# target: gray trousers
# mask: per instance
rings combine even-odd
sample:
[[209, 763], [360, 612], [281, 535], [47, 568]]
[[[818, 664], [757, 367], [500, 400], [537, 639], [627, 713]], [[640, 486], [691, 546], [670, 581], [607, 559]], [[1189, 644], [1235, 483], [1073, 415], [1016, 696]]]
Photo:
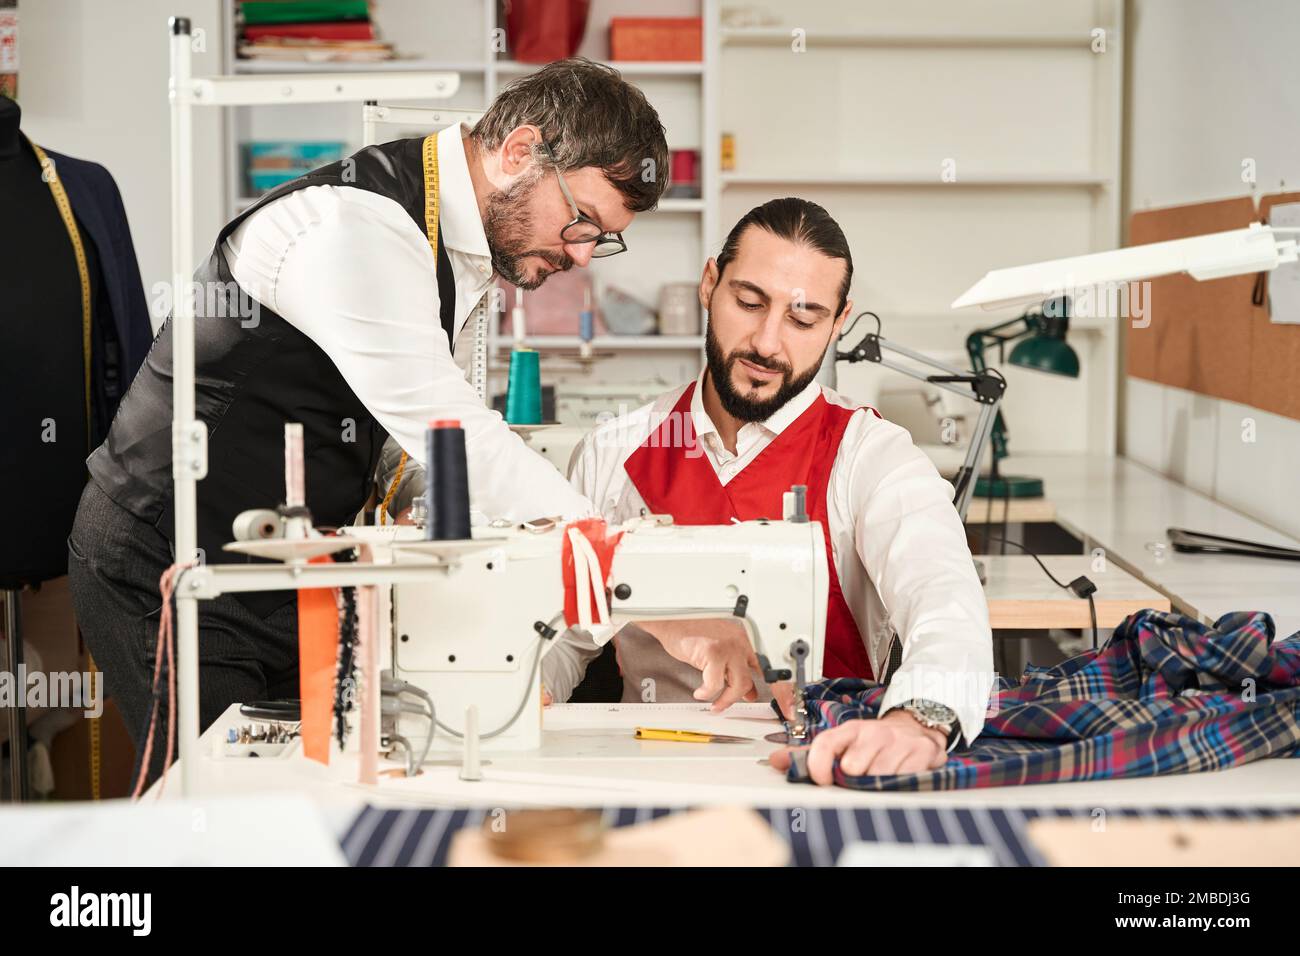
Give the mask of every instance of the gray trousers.
[[[125, 511], [91, 481], [86, 484], [69, 540], [69, 579], [78, 626], [98, 668], [103, 672], [106, 692], [118, 702], [139, 757], [143, 750], [154, 699], [153, 676], [161, 608], [159, 579], [173, 559], [170, 541], [151, 524]], [[297, 609], [294, 599], [261, 618], [229, 594], [199, 604], [200, 724], [206, 729], [231, 703], [299, 696], [298, 671]], [[160, 772], [167, 739], [167, 670], [164, 656], [150, 780]]]

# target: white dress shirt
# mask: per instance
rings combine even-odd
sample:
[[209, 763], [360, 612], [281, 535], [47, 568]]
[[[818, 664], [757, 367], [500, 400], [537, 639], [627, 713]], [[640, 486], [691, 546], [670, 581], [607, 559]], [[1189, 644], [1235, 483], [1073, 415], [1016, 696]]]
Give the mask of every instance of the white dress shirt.
[[[849, 420], [831, 470], [827, 490], [828, 527], [836, 572], [864, 641], [876, 679], [883, 678], [893, 634], [902, 636], [902, 658], [882, 701], [881, 714], [915, 697], [946, 704], [957, 713], [964, 739], [971, 742], [982, 728], [994, 677], [988, 608], [953, 500], [953, 490], [902, 428], [861, 409]], [[681, 397], [684, 385], [633, 412], [598, 426], [577, 446], [570, 464], [570, 479], [608, 521], [620, 522], [636, 516], [647, 506], [624, 469], [624, 462], [659, 426]], [[815, 381], [764, 423], [747, 423], [738, 431], [735, 455], [727, 451], [703, 404], [703, 372], [691, 400], [691, 414], [704, 454], [725, 486], [814, 402], [818, 394], [849, 409], [859, 407]], [[544, 660], [546, 684], [557, 700], [565, 700], [597, 649], [582, 635], [570, 630]]]
[[[591, 514], [591, 507], [544, 458], [527, 448], [496, 412], [486, 407], [455, 363], [441, 321], [435, 257], [423, 228], [394, 200], [358, 187], [321, 185], [298, 189], [254, 212], [226, 240], [223, 250], [235, 281], [255, 300], [276, 312], [325, 351], [367, 409], [414, 460], [425, 463], [425, 430], [432, 419], [457, 419], [465, 430], [472, 507], [488, 516], [522, 520], [554, 515], [576, 517]], [[489, 250], [469, 172], [460, 124], [438, 133], [440, 225], [456, 284], [455, 329], [457, 336], [494, 279]]]

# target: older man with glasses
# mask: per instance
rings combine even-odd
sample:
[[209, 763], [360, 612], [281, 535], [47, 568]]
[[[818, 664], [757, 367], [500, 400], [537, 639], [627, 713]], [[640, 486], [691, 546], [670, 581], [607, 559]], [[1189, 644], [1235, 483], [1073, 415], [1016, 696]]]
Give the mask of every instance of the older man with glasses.
[[[283, 424], [298, 421], [304, 426], [308, 506], [317, 525], [345, 525], [367, 504], [382, 446], [389, 436], [417, 462], [424, 458], [423, 430], [432, 419], [457, 419], [465, 429], [473, 505], [489, 515], [514, 519], [591, 513], [591, 505], [485, 406], [452, 357], [456, 339], [499, 276], [527, 290], [554, 274], [627, 249], [622, 236], [637, 213], [655, 208], [667, 181], [643, 171], [668, 168], [664, 129], [654, 108], [614, 70], [580, 58], [552, 64], [506, 87], [475, 126], [374, 146], [275, 189], [222, 228], [196, 279], [203, 290], [196, 323], [196, 410], [209, 435], [209, 469], [198, 496], [199, 555], [173, 554], [171, 397], [172, 327], [166, 323], [118, 412], [107, 439], [89, 458], [90, 477], [69, 542], [71, 585], [82, 631], [139, 745], [146, 734], [152, 702], [152, 648], [161, 606], [159, 578], [172, 563], [231, 560], [221, 549], [239, 512], [283, 499]], [[293, 591], [227, 596], [203, 603], [200, 613], [201, 721], [206, 727], [232, 702], [297, 695], [297, 614]]]

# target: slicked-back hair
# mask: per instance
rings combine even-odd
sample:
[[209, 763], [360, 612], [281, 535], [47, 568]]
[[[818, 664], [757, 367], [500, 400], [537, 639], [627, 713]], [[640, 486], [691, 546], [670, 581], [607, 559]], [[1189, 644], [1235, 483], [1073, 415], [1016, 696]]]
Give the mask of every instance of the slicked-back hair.
[[837, 317], [846, 305], [853, 273], [853, 264], [847, 240], [840, 226], [823, 207], [810, 201], [794, 197], [787, 197], [771, 200], [752, 209], [736, 223], [728, 235], [716, 259], [720, 279], [727, 266], [736, 256], [741, 238], [749, 227], [761, 228], [778, 237], [802, 244], [830, 258], [842, 259], [845, 263], [845, 273], [839, 292], [839, 303], [835, 313]]
[[[523, 125], [536, 125], [553, 152], [556, 166], [562, 171], [591, 167], [601, 168], [609, 182], [622, 193], [627, 210], [640, 213], [655, 208], [669, 181], [669, 163], [664, 126], [642, 92], [624, 80], [616, 69], [579, 57], [556, 61], [511, 83], [499, 94], [470, 133], [478, 145], [489, 150], [497, 149], [512, 131]], [[550, 164], [543, 150], [534, 150], [534, 157], [545, 166]]]

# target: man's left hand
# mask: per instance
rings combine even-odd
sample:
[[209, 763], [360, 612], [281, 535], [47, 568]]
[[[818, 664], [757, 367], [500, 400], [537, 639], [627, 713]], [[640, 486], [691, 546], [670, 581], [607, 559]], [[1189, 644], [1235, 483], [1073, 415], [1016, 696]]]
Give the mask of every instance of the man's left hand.
[[[848, 776], [904, 774], [922, 772], [942, 767], [947, 759], [945, 736], [940, 730], [926, 727], [907, 711], [896, 709], [877, 719], [855, 719], [817, 734], [808, 750], [807, 768], [812, 781], [822, 786], [833, 783], [833, 764], [838, 758], [841, 771]], [[790, 766], [791, 748], [773, 752], [770, 758], [771, 765], [782, 773]]]

